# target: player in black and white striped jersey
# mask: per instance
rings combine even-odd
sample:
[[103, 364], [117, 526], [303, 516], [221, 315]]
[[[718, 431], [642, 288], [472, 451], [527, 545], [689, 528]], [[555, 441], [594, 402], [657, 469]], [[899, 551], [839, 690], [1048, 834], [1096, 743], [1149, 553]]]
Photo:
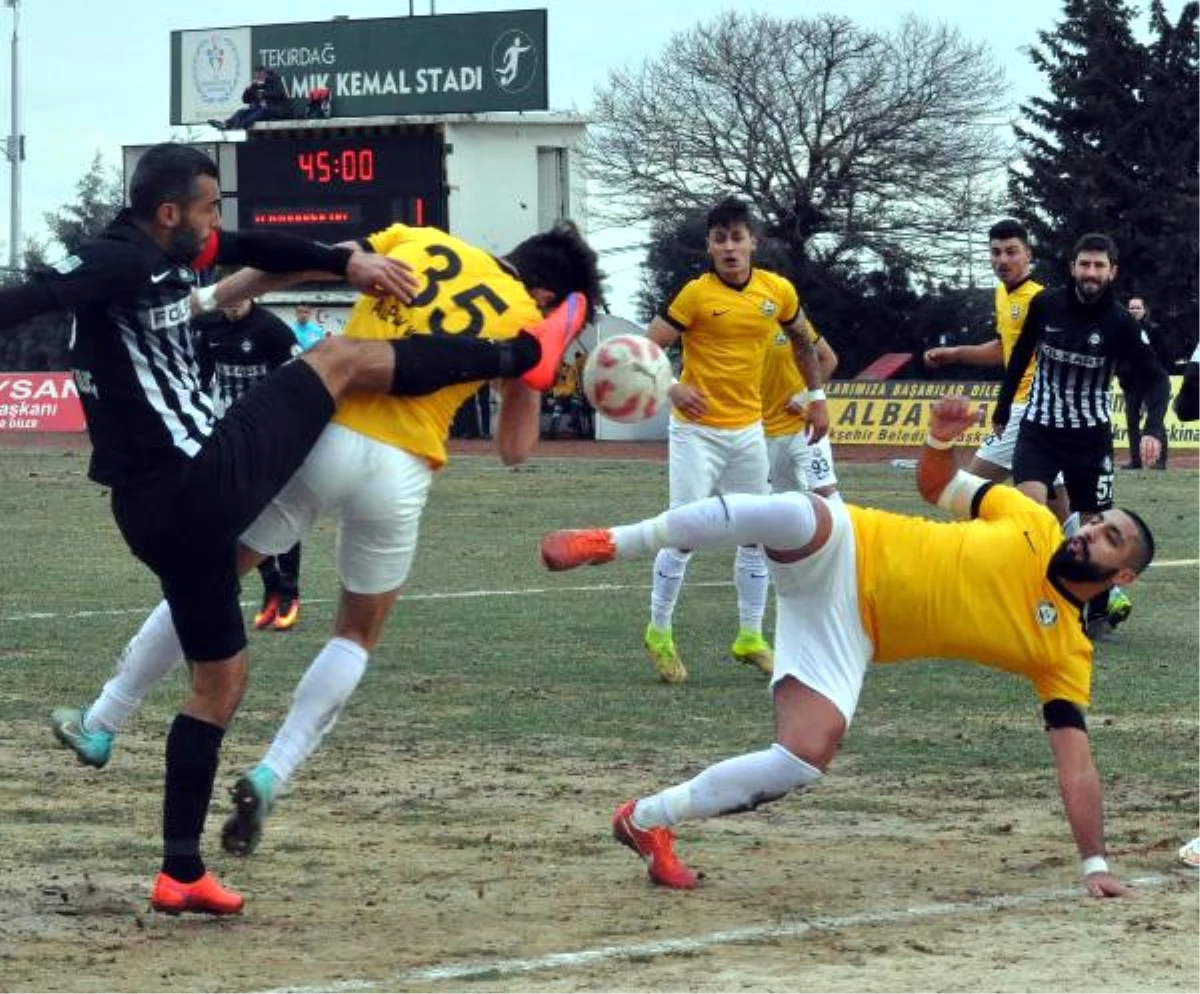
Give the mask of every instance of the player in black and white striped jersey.
[[[1118, 271], [1118, 249], [1110, 236], [1094, 233], [1082, 236], [1072, 250], [1071, 285], [1042, 292], [1031, 301], [1025, 323], [1010, 358], [992, 420], [998, 433], [1003, 433], [1023, 370], [1036, 355], [1035, 370], [1014, 453], [1013, 478], [1021, 491], [1045, 504], [1050, 486], [1058, 472], [1063, 475], [1072, 510], [1086, 516], [1114, 507], [1114, 462], [1109, 389], [1117, 361], [1123, 362], [1130, 379], [1148, 389], [1166, 377], [1147, 338], [1127, 311], [1115, 299], [1111, 287]], [[1143, 464], [1153, 464], [1159, 455], [1165, 430], [1161, 422], [1147, 425], [1141, 453]], [[1106, 594], [1088, 607], [1088, 630], [1100, 637], [1108, 631], [1108, 598]]]
[[[239, 913], [244, 901], [207, 872], [199, 847], [226, 726], [236, 712], [248, 680], [245, 633], [238, 596], [237, 539], [304, 460], [345, 394], [422, 395], [454, 383], [517, 377], [536, 390], [548, 389], [563, 352], [583, 325], [567, 320], [565, 306], [505, 342], [432, 335], [369, 341], [329, 338], [272, 374], [218, 420], [201, 382], [191, 318], [240, 298], [255, 296], [274, 285], [270, 273], [345, 280], [361, 292], [407, 304], [421, 286], [411, 266], [356, 243], [336, 247], [274, 232], [221, 233], [221, 195], [214, 161], [189, 145], [167, 143], [151, 147], [139, 160], [130, 185], [130, 205], [104, 230], [40, 277], [0, 291], [0, 328], [12, 327], [45, 312], [70, 311], [75, 318], [69, 355], [92, 443], [90, 478], [110, 488], [114, 518], [129, 548], [158, 578], [184, 656], [191, 665], [191, 685], [167, 737], [162, 864], [151, 894], [151, 907], [164, 912]], [[89, 765], [104, 765], [108, 747], [81, 710], [65, 708], [52, 716], [54, 735]], [[199, 291], [197, 273], [216, 264], [254, 267]]]

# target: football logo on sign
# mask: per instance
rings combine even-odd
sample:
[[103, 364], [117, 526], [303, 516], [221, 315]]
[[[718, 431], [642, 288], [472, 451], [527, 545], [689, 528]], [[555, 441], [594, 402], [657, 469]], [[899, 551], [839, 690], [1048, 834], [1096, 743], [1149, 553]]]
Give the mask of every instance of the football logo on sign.
[[1058, 616], [1057, 610], [1051, 602], [1047, 601], [1042, 601], [1037, 605], [1036, 614], [1037, 620], [1040, 625], [1044, 627], [1050, 627], [1056, 623]]

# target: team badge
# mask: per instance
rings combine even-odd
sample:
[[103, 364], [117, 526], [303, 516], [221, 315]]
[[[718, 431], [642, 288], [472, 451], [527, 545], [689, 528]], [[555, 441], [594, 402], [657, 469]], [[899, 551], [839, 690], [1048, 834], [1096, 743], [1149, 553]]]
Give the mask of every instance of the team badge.
[[1088, 346], [1094, 350], [1100, 343], [1101, 339], [1099, 332], [1093, 331], [1089, 336], [1087, 340]]
[[247, 338], [243, 338], [240, 343], [240, 349], [242, 353], [249, 354], [253, 349], [253, 344], [251, 340]]
[[1021, 317], [1021, 307], [1019, 303], [1013, 303], [1010, 307], [1010, 319], [1015, 321]]
[[773, 316], [777, 311], [777, 306], [773, 301], [765, 300], [760, 304], [760, 311], [764, 316], [769, 317]]
[[1036, 617], [1039, 624], [1044, 627], [1050, 627], [1056, 623], [1058, 616], [1057, 610], [1051, 602], [1047, 601], [1042, 601], [1037, 605], [1036, 612]]

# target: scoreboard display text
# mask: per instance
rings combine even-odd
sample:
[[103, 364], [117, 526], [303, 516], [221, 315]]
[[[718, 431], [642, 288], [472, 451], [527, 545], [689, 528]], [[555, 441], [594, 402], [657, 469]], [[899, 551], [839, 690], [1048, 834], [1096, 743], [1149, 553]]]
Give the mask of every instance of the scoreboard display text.
[[442, 139], [438, 134], [291, 137], [250, 141], [237, 146], [238, 228], [282, 230], [332, 243], [361, 237], [397, 222], [446, 227]]

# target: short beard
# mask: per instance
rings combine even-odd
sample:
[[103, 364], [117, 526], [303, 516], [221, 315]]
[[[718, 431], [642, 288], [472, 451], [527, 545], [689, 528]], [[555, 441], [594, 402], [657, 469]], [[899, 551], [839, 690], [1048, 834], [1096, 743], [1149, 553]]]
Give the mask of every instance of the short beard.
[[201, 242], [195, 233], [189, 228], [180, 228], [172, 233], [164, 252], [170, 260], [176, 263], [189, 264], [200, 254]]
[[1108, 282], [1102, 281], [1097, 285], [1089, 283], [1087, 284], [1077, 280], [1075, 284], [1076, 292], [1079, 299], [1085, 303], [1093, 303], [1103, 297], [1109, 286]]
[[1068, 542], [1064, 541], [1052, 556], [1047, 569], [1048, 576], [1061, 581], [1081, 583], [1102, 583], [1112, 578], [1119, 572], [1119, 568], [1106, 568], [1099, 566], [1088, 559], [1079, 559], [1072, 554]]

